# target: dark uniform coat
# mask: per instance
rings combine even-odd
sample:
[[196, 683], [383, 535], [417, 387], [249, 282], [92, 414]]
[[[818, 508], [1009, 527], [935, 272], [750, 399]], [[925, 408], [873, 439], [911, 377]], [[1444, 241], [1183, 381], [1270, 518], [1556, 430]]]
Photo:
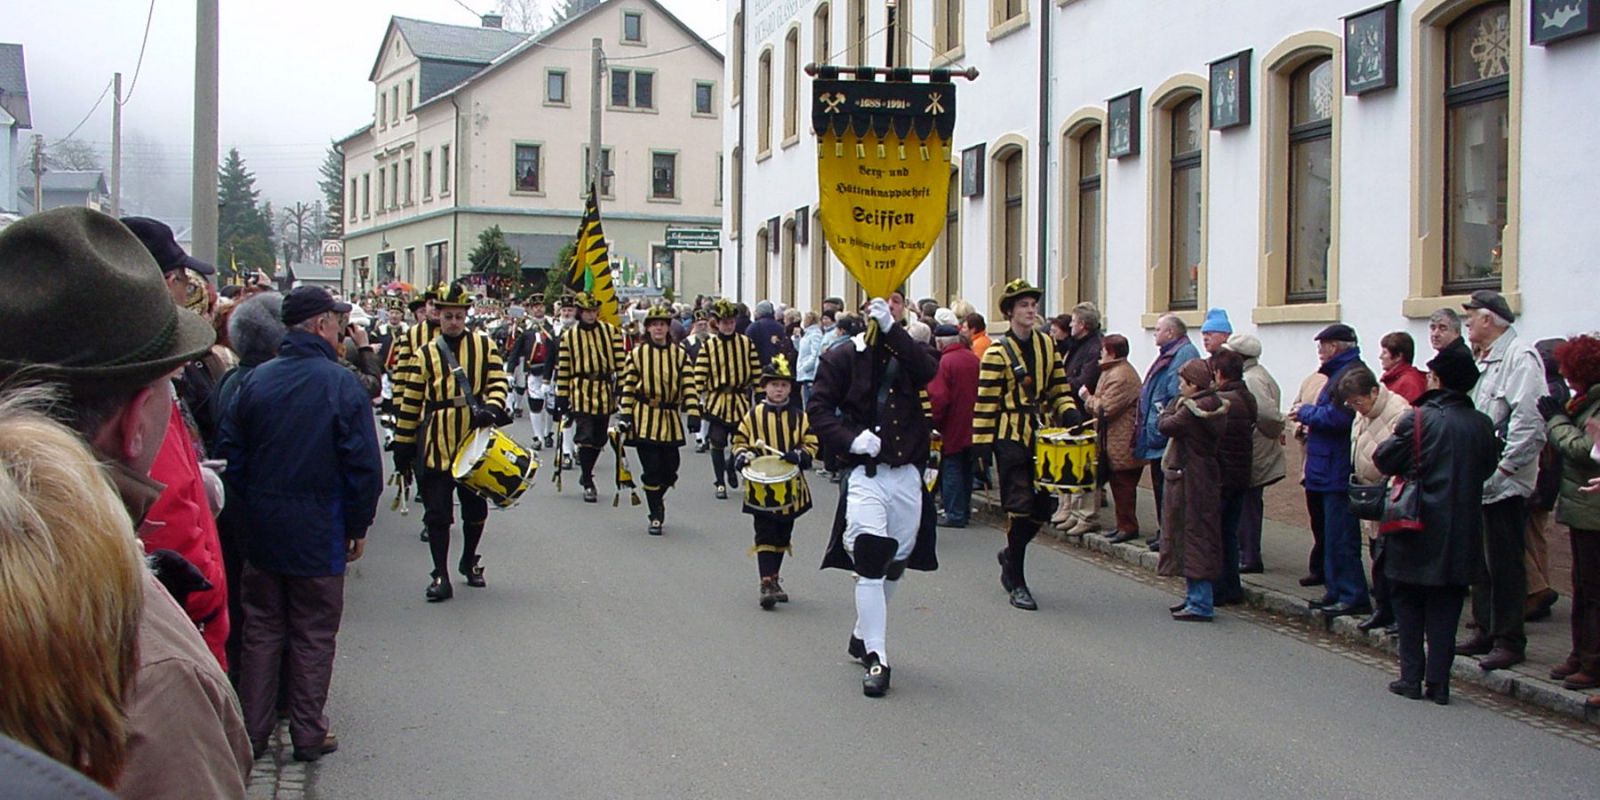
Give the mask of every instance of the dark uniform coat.
[[[929, 457], [931, 424], [927, 411], [925, 387], [937, 375], [938, 363], [932, 352], [912, 339], [905, 329], [897, 325], [884, 333], [878, 345], [859, 349], [853, 341], [828, 350], [821, 357], [807, 413], [827, 452], [835, 455], [835, 467], [846, 470], [855, 465], [869, 463], [865, 457], [850, 454], [850, 446], [860, 431], [876, 428], [883, 445], [874, 463], [891, 466], [912, 465], [922, 469]], [[925, 491], [918, 539], [908, 562], [908, 568], [929, 571], [937, 569], [935, 514], [931, 495]], [[832, 534], [822, 567], [855, 570], [842, 542], [848, 486], [841, 486]], [[899, 363], [880, 415], [877, 398], [891, 357]]]
[[1162, 525], [1163, 539], [1157, 571], [1164, 576], [1180, 576], [1193, 580], [1219, 580], [1223, 572], [1223, 548], [1221, 530], [1221, 479], [1218, 449], [1227, 428], [1229, 404], [1213, 390], [1206, 390], [1192, 397], [1181, 398], [1166, 409], [1158, 420], [1158, 429], [1169, 441], [1162, 465], [1165, 484]]

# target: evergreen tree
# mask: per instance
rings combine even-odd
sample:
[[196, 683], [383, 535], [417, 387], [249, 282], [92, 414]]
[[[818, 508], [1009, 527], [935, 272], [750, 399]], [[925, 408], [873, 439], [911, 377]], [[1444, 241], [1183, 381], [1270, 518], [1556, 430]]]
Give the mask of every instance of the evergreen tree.
[[218, 199], [219, 203], [218, 257], [225, 271], [234, 263], [242, 274], [258, 269], [270, 275], [274, 272], [275, 260], [272, 248], [271, 211], [269, 202], [265, 209], [258, 208], [259, 191], [255, 187], [254, 178], [236, 148], [231, 147], [219, 171]]
[[318, 186], [323, 194], [326, 214], [321, 222], [323, 238], [341, 238], [344, 231], [344, 157], [336, 144], [330, 144], [324, 160], [319, 170]]
[[508, 245], [501, 229], [496, 225], [480, 232], [477, 245], [468, 255], [468, 260], [472, 264], [473, 272], [482, 274], [491, 279], [490, 287], [502, 287], [515, 293], [521, 285], [522, 261], [520, 253]]

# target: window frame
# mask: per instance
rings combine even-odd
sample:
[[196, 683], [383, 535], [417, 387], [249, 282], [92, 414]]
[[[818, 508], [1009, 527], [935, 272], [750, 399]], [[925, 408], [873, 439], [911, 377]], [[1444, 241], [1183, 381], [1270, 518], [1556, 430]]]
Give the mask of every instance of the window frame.
[[[1291, 35], [1270, 50], [1262, 61], [1260, 95], [1260, 197], [1268, 199], [1259, 206], [1257, 301], [1251, 317], [1256, 324], [1335, 322], [1341, 320], [1341, 210], [1344, 56], [1342, 37], [1327, 31], [1309, 31]], [[1293, 77], [1300, 69], [1321, 58], [1330, 58], [1334, 88], [1331, 125], [1330, 245], [1327, 257], [1326, 296], [1320, 301], [1291, 301], [1289, 294], [1289, 232], [1292, 221], [1288, 206], [1292, 149], [1290, 143]]]
[[451, 196], [451, 188], [450, 156], [452, 148], [450, 144], [440, 144], [440, 160], [439, 167], [440, 189], [439, 193], [441, 197]]
[[[1060, 248], [1058, 283], [1063, 306], [1075, 304], [1081, 293], [1083, 251], [1082, 247], [1083, 225], [1081, 206], [1086, 184], [1090, 180], [1094, 182], [1099, 193], [1099, 213], [1095, 222], [1099, 256], [1099, 276], [1095, 298], [1088, 298], [1103, 309], [1106, 305], [1106, 251], [1107, 185], [1106, 172], [1110, 162], [1106, 134], [1106, 114], [1104, 106], [1086, 106], [1071, 114], [1061, 128], [1060, 137], [1064, 162], [1060, 190], [1062, 244]], [[1101, 136], [1098, 154], [1099, 172], [1091, 179], [1083, 176], [1082, 146], [1084, 138], [1097, 130]]]
[[422, 186], [422, 202], [427, 203], [433, 199], [433, 168], [434, 164], [433, 155], [434, 155], [432, 148], [423, 151], [421, 188]]
[[[989, 0], [990, 9], [988, 30], [986, 36], [987, 41], [992, 43], [1027, 27], [1031, 22], [1031, 9], [1028, 0]], [[1010, 3], [1016, 3], [1020, 9], [1015, 13], [1010, 11]]]
[[347, 201], [348, 209], [348, 222], [357, 222], [359, 218], [359, 178], [352, 176], [349, 181], [350, 185], [350, 189]]
[[413, 187], [414, 173], [413, 157], [407, 156], [403, 161], [404, 189], [402, 195], [402, 206], [407, 207], [413, 205], [415, 196]]
[[1201, 223], [1200, 260], [1197, 268], [1195, 308], [1174, 310], [1171, 303], [1171, 202], [1172, 172], [1171, 153], [1172, 109], [1197, 94], [1202, 110], [1209, 107], [1209, 84], [1205, 77], [1192, 73], [1182, 73], [1168, 79], [1151, 93], [1144, 112], [1152, 127], [1147, 140], [1147, 163], [1146, 226], [1148, 263], [1146, 286], [1146, 309], [1141, 318], [1142, 328], [1153, 329], [1160, 316], [1174, 314], [1193, 327], [1201, 324], [1208, 297], [1210, 135], [1205, 126], [1202, 112], [1199, 177], [1202, 189], [1199, 214]]
[[370, 182], [371, 171], [362, 173], [361, 219], [370, 219], [371, 180]]
[[780, 276], [779, 301], [790, 307], [797, 307], [798, 277], [797, 234], [797, 220], [792, 214], [787, 216], [781, 226], [780, 239]]
[[[569, 77], [569, 71], [565, 68], [552, 68], [545, 68], [544, 93], [544, 105], [550, 107], [556, 107], [571, 108], [571, 87]], [[551, 86], [551, 80], [558, 76], [561, 80], [562, 98], [558, 100], [552, 98], [550, 90]]]
[[377, 170], [378, 175], [377, 186], [378, 215], [387, 213], [387, 204], [386, 200], [387, 196], [387, 182], [388, 168], [387, 164], [380, 163]]
[[[659, 113], [659, 107], [654, 101], [657, 90], [657, 70], [633, 67], [621, 67], [609, 66], [607, 70], [607, 110], [612, 111], [639, 113]], [[638, 91], [638, 81], [640, 76], [647, 76], [650, 84], [651, 105], [643, 106], [639, 104]], [[619, 74], [628, 76], [623, 82], [627, 95], [627, 103], [619, 105], [616, 101], [617, 78]]]
[[768, 227], [764, 221], [758, 227], [755, 237], [755, 257], [753, 289], [756, 300], [770, 299], [768, 295], [770, 288], [770, 236]]
[[796, 24], [790, 27], [784, 38], [784, 78], [783, 133], [780, 146], [786, 149], [798, 143], [800, 132], [800, 91], [802, 83], [800, 77], [800, 26]]
[[[1165, 234], [1167, 238], [1168, 296], [1167, 311], [1197, 311], [1202, 303], [1198, 278], [1199, 264], [1206, 260], [1203, 236], [1205, 225], [1204, 209], [1208, 194], [1203, 172], [1209, 129], [1205, 123], [1205, 99], [1198, 95], [1187, 95], [1177, 99], [1166, 112], [1167, 120], [1165, 133], [1168, 147], [1165, 162], [1167, 172], [1165, 204], [1168, 218]], [[1202, 235], [1201, 251], [1196, 265], [1195, 296], [1192, 302], [1187, 300], [1179, 301], [1172, 297], [1176, 282], [1178, 225], [1177, 209], [1181, 198], [1177, 197], [1177, 189], [1181, 173], [1191, 172], [1201, 181], [1200, 200], [1195, 212], [1199, 216]], [[1177, 127], [1177, 110], [1191, 104], [1200, 111], [1195, 126], [1199, 146], [1193, 150], [1176, 152], [1173, 141]]]
[[[705, 118], [717, 118], [717, 107], [716, 80], [695, 79], [693, 83], [693, 90], [691, 110], [691, 116]], [[708, 95], [708, 111], [700, 112], [698, 100], [701, 88], [706, 88]]]
[[997, 303], [1007, 280], [1005, 276], [1005, 221], [1007, 205], [1005, 191], [1005, 161], [1014, 152], [1021, 161], [1021, 196], [1018, 204], [1021, 229], [1020, 256], [1022, 277], [1029, 278], [1027, 265], [1031, 204], [1028, 190], [1031, 141], [1017, 134], [1006, 134], [988, 145], [986, 201], [989, 207], [988, 222], [988, 275], [990, 306], [985, 317], [994, 320], [1002, 320]]
[[[650, 177], [647, 198], [648, 202], [663, 203], [682, 203], [681, 183], [678, 179], [681, 163], [681, 151], [674, 149], [654, 149], [650, 151]], [[656, 159], [660, 156], [669, 156], [672, 160], [671, 191], [670, 195], [658, 195], [656, 189]]]
[[[601, 150], [601, 172], [611, 172], [610, 176], [603, 175], [600, 184], [600, 199], [615, 199], [616, 179], [616, 167], [614, 146], [602, 145]], [[579, 197], [586, 198], [588, 193], [589, 177], [589, 168], [591, 156], [590, 146], [587, 142], [581, 145], [582, 166], [580, 170], [580, 178]]]
[[745, 53], [744, 42], [743, 16], [741, 12], [734, 15], [731, 27], [731, 41], [732, 56], [730, 60], [730, 77], [731, 85], [729, 107], [737, 107], [741, 104], [744, 86], [744, 57]]
[[964, 0], [933, 0], [933, 31], [932, 48], [936, 51], [933, 55], [932, 67], [937, 68], [957, 61], [964, 57], [964, 33], [965, 15]]
[[[547, 187], [544, 180], [543, 157], [545, 153], [542, 141], [526, 140], [512, 140], [512, 146], [510, 175], [511, 179], [510, 193], [515, 196], [545, 196]], [[524, 189], [520, 187], [519, 166], [519, 150], [528, 147], [534, 148], [534, 165], [535, 175], [538, 185], [535, 189]]]
[[[619, 40], [620, 45], [642, 47], [647, 46], [647, 35], [644, 10], [639, 9], [622, 9], [620, 17]], [[628, 38], [628, 22], [630, 18], [637, 20], [638, 38]]]
[[405, 117], [413, 116], [414, 111], [415, 89], [413, 77], [406, 80], [405, 107]]
[[949, 306], [961, 292], [963, 265], [961, 246], [962, 198], [960, 194], [960, 164], [959, 159], [950, 164], [950, 183], [945, 212], [945, 224], [935, 244], [935, 268], [932, 275], [932, 295], [943, 306]]
[[857, 65], [867, 63], [867, 30], [865, 0], [847, 0], [846, 34], [847, 46], [846, 52], [848, 63]]
[[820, 65], [828, 64], [832, 55], [831, 51], [833, 38], [832, 29], [831, 2], [825, 1], [819, 3], [813, 14], [812, 20], [813, 28], [812, 39], [813, 61]]
[[[1457, 109], [1486, 104], [1505, 99], [1509, 113], [1511, 90], [1509, 68], [1506, 75], [1472, 81], [1453, 86], [1449, 84], [1452, 55], [1449, 45], [1449, 36], [1458, 25], [1465, 23], [1466, 18], [1496, 3], [1488, 2], [1467, 9], [1445, 26], [1446, 46], [1445, 50], [1444, 113], [1442, 120], [1444, 139], [1444, 169], [1442, 173], [1442, 202], [1443, 210], [1441, 282], [1442, 290], [1449, 294], [1464, 295], [1480, 289], [1500, 290], [1502, 279], [1452, 280], [1450, 276], [1450, 263], [1454, 254], [1454, 233], [1451, 222], [1452, 215], [1449, 208], [1453, 186], [1452, 153], [1454, 127], [1451, 121], [1452, 112]], [[1519, 12], [1508, 4], [1507, 15], [1514, 15]], [[1512, 38], [1512, 47], [1519, 47], [1519, 39]]]
[[[1408, 294], [1401, 304], [1402, 314], [1410, 319], [1426, 319], [1437, 307], [1461, 305], [1469, 296], [1448, 293], [1445, 276], [1446, 154], [1445, 142], [1448, 41], [1449, 25], [1469, 12], [1496, 0], [1423, 0], [1411, 11], [1411, 185], [1410, 200], [1411, 240]], [[1520, 238], [1524, 69], [1528, 19], [1524, 3], [1511, 3], [1509, 17], [1509, 93], [1507, 126], [1506, 223], [1501, 236], [1502, 259], [1499, 290], [1514, 312], [1521, 313], [1520, 270]]]
[[810, 295], [809, 302], [805, 307], [820, 310], [822, 301], [828, 294], [827, 290], [830, 277], [830, 267], [828, 257], [829, 250], [822, 232], [820, 212], [813, 208], [810, 212], [807, 247], [809, 251], [809, 287]]
[[772, 74], [773, 48], [769, 46], [762, 49], [758, 57], [758, 89], [756, 122], [757, 130], [757, 162], [770, 157], [772, 150]]

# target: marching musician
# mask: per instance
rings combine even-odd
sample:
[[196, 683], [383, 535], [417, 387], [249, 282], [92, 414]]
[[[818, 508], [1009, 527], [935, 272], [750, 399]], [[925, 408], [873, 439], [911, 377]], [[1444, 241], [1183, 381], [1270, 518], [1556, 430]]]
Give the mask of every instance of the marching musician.
[[537, 293], [530, 296], [527, 308], [528, 314], [521, 327], [521, 331], [510, 357], [511, 363], [521, 367], [524, 375], [528, 414], [533, 434], [532, 449], [539, 450], [553, 445], [553, 436], [547, 404], [546, 362], [550, 360], [553, 347], [554, 329], [546, 314], [543, 294]]
[[[552, 337], [544, 368], [544, 378], [546, 407], [551, 417], [553, 431], [562, 431], [566, 422], [561, 410], [555, 404], [555, 391], [561, 339], [577, 324], [577, 312], [573, 297], [570, 293], [563, 293], [558, 300], [558, 316], [552, 328]], [[560, 437], [561, 450], [557, 466], [558, 470], [572, 469], [575, 457], [575, 446], [570, 436]]]
[[1035, 330], [1041, 291], [1020, 278], [1005, 285], [998, 306], [1009, 322], [1009, 331], [995, 340], [982, 356], [973, 435], [974, 457], [981, 460], [992, 452], [998, 469], [1002, 505], [1008, 517], [1007, 546], [998, 553], [1002, 583], [1012, 606], [1025, 610], [1038, 610], [1024, 575], [1026, 547], [1054, 511], [1053, 493], [1035, 489], [1034, 445], [1039, 428], [1051, 417], [1058, 425], [1071, 426], [1083, 420], [1061, 362], [1055, 356], [1053, 340], [1046, 334]]
[[647, 341], [635, 347], [628, 355], [623, 377], [620, 417], [617, 428], [626, 436], [625, 444], [636, 448], [642, 469], [641, 482], [646, 495], [648, 511], [647, 534], [661, 536], [665, 519], [664, 496], [676, 483], [680, 462], [680, 450], [686, 442], [680, 411], [685, 412], [692, 418], [698, 415], [698, 400], [690, 376], [691, 366], [683, 347], [671, 341], [671, 310], [663, 305], [649, 309], [644, 321]]
[[556, 377], [557, 405], [563, 415], [571, 415], [572, 441], [576, 444], [584, 502], [597, 503], [597, 493], [593, 477], [594, 468], [602, 448], [606, 447], [609, 418], [618, 408], [616, 377], [626, 362], [621, 330], [615, 325], [599, 320], [600, 300], [587, 292], [580, 292], [573, 299], [579, 322], [562, 336]]
[[[692, 327], [682, 343], [691, 365], [697, 364], [699, 351], [709, 336], [709, 313], [703, 309], [696, 309], [693, 313]], [[704, 453], [710, 448], [706, 440], [707, 422], [699, 416], [691, 415], [688, 420], [688, 426], [696, 441], [695, 453]]]
[[[466, 330], [471, 297], [459, 283], [439, 290], [433, 302], [439, 310], [438, 335], [416, 347], [403, 368], [411, 377], [404, 382], [398, 405], [394, 458], [396, 471], [408, 471], [420, 453], [419, 493], [425, 509], [424, 520], [433, 562], [432, 581], [425, 594], [429, 602], [441, 602], [454, 596], [447, 569], [453, 513], [452, 494], [460, 501], [464, 544], [458, 568], [470, 587], [486, 587], [478, 550], [489, 508], [485, 498], [457, 484], [451, 470], [457, 453], [475, 430], [509, 422], [505, 407], [508, 384], [501, 357], [489, 335]], [[465, 386], [457, 376], [465, 376]]]
[[790, 599], [780, 583], [780, 571], [784, 555], [792, 551], [791, 539], [796, 519], [811, 508], [811, 497], [804, 477], [818, 450], [817, 436], [810, 429], [805, 412], [790, 405], [794, 374], [787, 356], [780, 353], [772, 358], [760, 376], [765, 401], [754, 406], [741, 422], [733, 440], [734, 451], [731, 468], [741, 470], [758, 456], [780, 453], [781, 459], [797, 468], [786, 503], [778, 507], [762, 507], [746, 502], [743, 511], [753, 516], [754, 544], [752, 550], [756, 556], [760, 578], [759, 605], [769, 611], [779, 602], [787, 603]]
[[929, 458], [931, 425], [924, 409], [924, 389], [937, 373], [937, 360], [929, 349], [913, 340], [905, 327], [896, 325], [888, 302], [880, 297], [869, 302], [867, 314], [878, 323], [879, 343], [868, 344], [865, 333], [822, 354], [807, 411], [838, 473], [844, 476], [830, 542], [822, 567], [851, 570], [854, 574], [857, 621], [846, 652], [864, 664], [863, 693], [872, 698], [888, 692], [890, 675], [886, 645], [887, 605], [906, 568], [928, 571], [938, 569], [932, 500], [925, 488], [923, 470]]
[[720, 299], [712, 303], [711, 312], [717, 332], [703, 343], [695, 363], [694, 377], [704, 419], [708, 422], [707, 437], [710, 446], [717, 499], [726, 499], [728, 487], [738, 488], [737, 471], [728, 467], [727, 450], [730, 436], [751, 409], [751, 392], [761, 372], [757, 351], [752, 341], [745, 335], [736, 332], [738, 308], [730, 300]]

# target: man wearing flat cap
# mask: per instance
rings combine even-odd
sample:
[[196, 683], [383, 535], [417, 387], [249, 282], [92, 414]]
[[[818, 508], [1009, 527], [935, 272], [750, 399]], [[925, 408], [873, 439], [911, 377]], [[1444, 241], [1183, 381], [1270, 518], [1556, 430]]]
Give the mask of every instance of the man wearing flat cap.
[[[167, 379], [182, 365], [210, 348], [215, 332], [199, 317], [176, 306], [153, 257], [129, 229], [110, 216], [84, 208], [61, 208], [29, 216], [0, 232], [0, 283], [13, 288], [0, 294], [0, 381], [41, 382], [56, 386], [64, 401], [47, 409], [59, 421], [76, 430], [106, 463], [107, 478], [120, 496], [141, 536], [149, 532], [145, 514], [165, 488], [147, 475], [165, 438], [173, 404]], [[182, 610], [153, 575], [146, 578], [138, 645], [139, 662], [128, 701], [129, 751], [118, 789], [125, 797], [244, 797], [251, 756], [237, 701], [224, 673]], [[117, 313], [81, 315], [84, 308], [116, 309]]]
[[1472, 614], [1479, 627], [1475, 636], [1457, 644], [1458, 655], [1485, 656], [1478, 663], [1483, 670], [1502, 669], [1523, 662], [1525, 655], [1524, 606], [1527, 582], [1524, 557], [1529, 497], [1533, 494], [1540, 453], [1546, 441], [1546, 428], [1536, 405], [1546, 389], [1542, 359], [1532, 347], [1521, 344], [1513, 326], [1516, 316], [1503, 296], [1491, 290], [1478, 290], [1464, 304], [1468, 338], [1483, 373], [1470, 394], [1477, 409], [1489, 417], [1504, 445], [1495, 473], [1485, 482], [1483, 499], [1486, 578], [1472, 586]]
[[1327, 588], [1322, 599], [1312, 603], [1330, 617], [1372, 613], [1362, 561], [1358, 520], [1349, 512], [1348, 489], [1353, 470], [1351, 444], [1354, 413], [1335, 398], [1335, 389], [1345, 372], [1362, 364], [1355, 330], [1346, 324], [1332, 324], [1315, 336], [1320, 366], [1319, 373], [1327, 379], [1312, 401], [1295, 403], [1287, 417], [1306, 429], [1306, 463], [1303, 484], [1310, 504], [1320, 505], [1324, 533], [1322, 574]]

